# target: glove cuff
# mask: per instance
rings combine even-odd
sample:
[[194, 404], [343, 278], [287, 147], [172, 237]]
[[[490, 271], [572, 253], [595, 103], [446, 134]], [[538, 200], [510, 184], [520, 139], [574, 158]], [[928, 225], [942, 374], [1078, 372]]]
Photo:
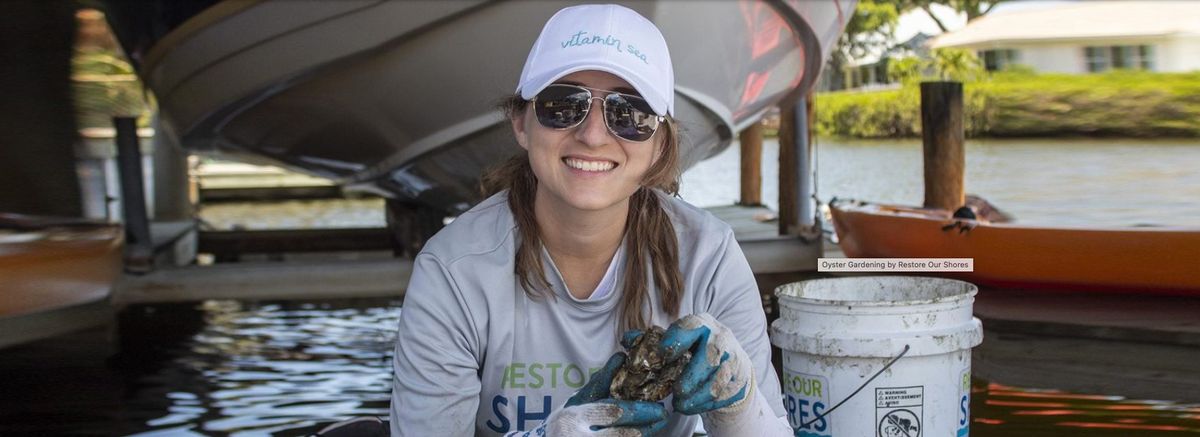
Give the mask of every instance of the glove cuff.
[[757, 388], [752, 377], [748, 388], [746, 397], [736, 403], [724, 408], [700, 415], [710, 436], [716, 437], [735, 436], [753, 436], [764, 437], [785, 436], [792, 437], [793, 431], [784, 418], [776, 416], [769, 403]]

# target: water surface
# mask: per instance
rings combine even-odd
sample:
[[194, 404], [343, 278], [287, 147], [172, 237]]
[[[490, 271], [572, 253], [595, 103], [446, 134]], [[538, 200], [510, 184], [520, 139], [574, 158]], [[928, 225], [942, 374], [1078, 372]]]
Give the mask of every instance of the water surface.
[[[1127, 226], [1148, 225], [1200, 227], [1200, 140], [1082, 139], [1043, 139], [993, 140], [968, 140], [966, 148], [965, 192], [979, 194], [1026, 224], [1065, 226]], [[920, 140], [864, 140], [818, 139], [816, 151], [817, 198], [827, 202], [834, 197], [919, 206], [923, 200], [923, 172]], [[726, 205], [739, 200], [740, 151], [736, 144], [719, 155], [697, 165], [684, 174], [681, 192], [684, 199], [701, 206]], [[763, 202], [776, 210], [778, 203], [778, 142], [768, 138], [763, 145]]]
[[[75, 334], [3, 351], [0, 362], [5, 378], [0, 380], [0, 435], [237, 435], [302, 435], [334, 421], [354, 416], [387, 414], [390, 396], [392, 349], [401, 302], [384, 298], [319, 302], [249, 303], [213, 300], [170, 314], [172, 318], [195, 318], [194, 332], [172, 340], [143, 344], [108, 360], [91, 346], [81, 347]], [[1200, 406], [1168, 401], [1128, 399], [1120, 396], [1004, 386], [1001, 382], [975, 380], [972, 394], [973, 436], [1176, 436], [1200, 434]]]

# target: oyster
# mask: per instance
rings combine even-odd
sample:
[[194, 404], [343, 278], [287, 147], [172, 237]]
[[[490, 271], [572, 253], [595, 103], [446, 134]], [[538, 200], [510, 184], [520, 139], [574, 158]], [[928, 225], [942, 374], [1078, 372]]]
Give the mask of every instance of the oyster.
[[620, 400], [634, 400], [656, 402], [666, 398], [671, 392], [674, 384], [691, 358], [691, 352], [686, 352], [675, 361], [667, 362], [663, 351], [659, 345], [665, 332], [661, 327], [654, 326], [644, 332], [627, 352], [628, 357], [623, 365], [615, 374], [610, 386], [610, 391], [613, 398]]

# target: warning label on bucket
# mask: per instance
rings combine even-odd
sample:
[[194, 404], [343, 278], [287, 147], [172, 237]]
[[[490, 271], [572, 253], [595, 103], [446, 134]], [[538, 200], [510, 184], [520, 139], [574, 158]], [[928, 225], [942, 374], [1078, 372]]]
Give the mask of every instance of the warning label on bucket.
[[829, 406], [830, 386], [826, 377], [795, 372], [785, 368], [783, 381], [784, 405], [788, 415], [788, 419], [797, 437], [828, 437], [832, 435], [830, 417], [825, 416]]
[[922, 433], [922, 424], [924, 400], [924, 386], [912, 386], [910, 387], [890, 387], [876, 388], [876, 409], [877, 437], [920, 437]]

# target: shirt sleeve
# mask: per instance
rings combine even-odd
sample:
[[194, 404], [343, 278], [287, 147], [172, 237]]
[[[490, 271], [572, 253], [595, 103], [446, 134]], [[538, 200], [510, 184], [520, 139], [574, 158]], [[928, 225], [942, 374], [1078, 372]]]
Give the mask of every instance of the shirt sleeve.
[[710, 285], [711, 303], [708, 312], [732, 331], [743, 348], [751, 357], [754, 363], [754, 371], [758, 389], [767, 401], [776, 416], [785, 416], [779, 379], [771, 361], [771, 345], [768, 338], [766, 318], [758, 285], [747, 261], [730, 228], [726, 233]]
[[412, 276], [401, 309], [398, 334], [393, 362], [393, 387], [390, 414], [391, 435], [399, 436], [473, 435], [481, 387], [478, 356], [479, 340], [465, 300], [444, 265], [432, 254], [422, 253], [415, 258]]

